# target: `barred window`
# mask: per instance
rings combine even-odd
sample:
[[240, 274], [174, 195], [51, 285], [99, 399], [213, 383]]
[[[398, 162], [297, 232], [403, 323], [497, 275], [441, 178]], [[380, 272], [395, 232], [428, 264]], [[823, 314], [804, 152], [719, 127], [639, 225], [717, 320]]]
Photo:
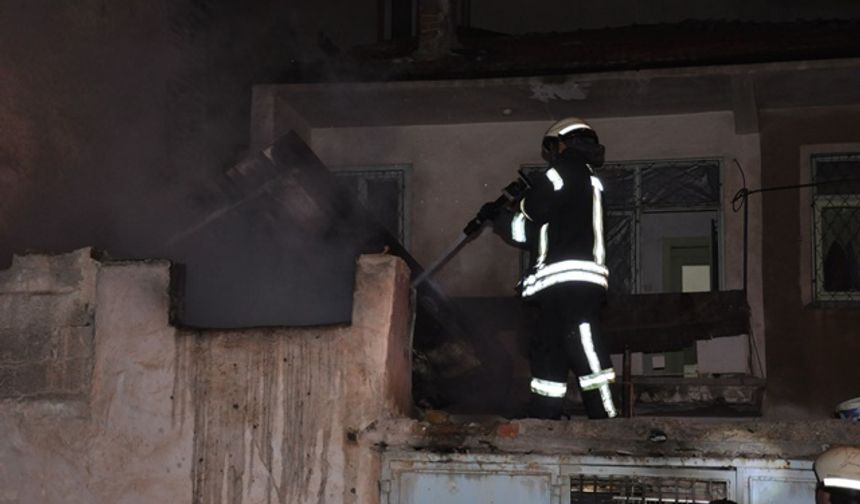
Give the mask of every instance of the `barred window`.
[[382, 226], [404, 245], [408, 247], [409, 236], [408, 221], [409, 203], [407, 199], [409, 193], [407, 187], [409, 171], [409, 165], [383, 165], [379, 166], [339, 168], [332, 168], [334, 174], [345, 188], [353, 194], [357, 199]]
[[690, 477], [666, 477], [629, 474], [625, 475], [589, 475], [584, 474], [570, 476], [571, 504], [612, 504], [618, 502], [643, 503], [676, 503], [707, 504], [713, 501], [727, 498], [729, 486], [725, 480]]
[[814, 267], [813, 283], [817, 301], [826, 303], [855, 302], [860, 301], [860, 268], [858, 264], [860, 248], [860, 153], [816, 154], [811, 157], [813, 188]]
[[693, 159], [619, 163], [609, 163], [598, 173], [605, 188], [607, 264], [611, 273], [609, 290], [620, 293], [637, 293], [714, 290], [718, 287], [718, 231], [720, 200], [720, 162], [712, 159]]

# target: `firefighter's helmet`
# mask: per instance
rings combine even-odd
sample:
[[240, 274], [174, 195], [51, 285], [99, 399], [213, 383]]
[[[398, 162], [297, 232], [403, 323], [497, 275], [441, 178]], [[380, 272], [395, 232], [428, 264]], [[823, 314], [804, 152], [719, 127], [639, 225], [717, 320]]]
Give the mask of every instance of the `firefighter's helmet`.
[[815, 461], [814, 470], [819, 483], [825, 490], [838, 497], [834, 502], [860, 502], [860, 447], [846, 447], [831, 448], [819, 456]]
[[556, 122], [548, 129], [544, 135], [542, 143], [542, 157], [550, 163], [554, 162], [559, 150], [559, 144], [564, 141], [575, 138], [588, 138], [590, 144], [599, 145], [599, 140], [597, 134], [589, 124], [581, 119], [573, 117], [569, 117]]

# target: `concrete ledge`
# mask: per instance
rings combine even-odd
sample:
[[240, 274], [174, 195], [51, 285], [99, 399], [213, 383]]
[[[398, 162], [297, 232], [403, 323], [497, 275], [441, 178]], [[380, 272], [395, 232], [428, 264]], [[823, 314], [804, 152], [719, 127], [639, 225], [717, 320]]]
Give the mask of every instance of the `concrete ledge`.
[[[764, 421], [685, 418], [642, 418], [595, 421], [582, 420], [558, 421], [527, 419], [510, 421], [498, 418], [451, 418], [443, 415], [430, 421], [397, 419], [378, 423], [360, 434], [360, 442], [386, 450], [449, 453], [477, 453], [553, 455], [594, 455], [644, 457], [813, 459], [830, 445], [860, 445], [860, 423], [834, 419], [808, 422], [770, 422]], [[665, 433], [665, 441], [652, 441], [656, 432]]]

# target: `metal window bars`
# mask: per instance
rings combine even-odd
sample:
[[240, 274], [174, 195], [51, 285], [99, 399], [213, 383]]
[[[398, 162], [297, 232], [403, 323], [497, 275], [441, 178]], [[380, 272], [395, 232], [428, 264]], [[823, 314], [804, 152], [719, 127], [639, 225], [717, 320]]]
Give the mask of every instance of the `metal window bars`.
[[695, 478], [622, 475], [612, 476], [582, 475], [570, 476], [570, 504], [647, 503], [707, 503], [727, 497], [728, 485], [726, 481]]
[[640, 223], [644, 213], [682, 213], [720, 210], [720, 161], [715, 159], [692, 159], [687, 160], [664, 160], [640, 162], [609, 163], [597, 173], [605, 186], [604, 199], [607, 215], [605, 232], [607, 245], [607, 263], [611, 270], [610, 292], [634, 293], [639, 291], [639, 263]]
[[813, 186], [814, 266], [813, 282], [817, 301], [831, 303], [860, 301], [860, 205], [860, 180], [855, 180], [860, 174], [860, 154], [829, 154], [812, 156]]
[[733, 211], [744, 210], [743, 267], [743, 286], [746, 291], [748, 271], [748, 197], [758, 193], [781, 191], [797, 191], [808, 188], [812, 191], [813, 263], [812, 285], [816, 303], [829, 304], [856, 304], [860, 299], [860, 221], [860, 153], [835, 153], [831, 154], [816, 154], [811, 157], [812, 179], [811, 183], [769, 187], [751, 190], [744, 186], [738, 191], [733, 199]]
[[401, 167], [386, 167], [356, 167], [334, 170], [333, 173], [344, 189], [350, 191], [388, 231], [400, 241], [405, 242], [408, 236], [407, 230], [405, 197], [406, 191], [406, 171]]

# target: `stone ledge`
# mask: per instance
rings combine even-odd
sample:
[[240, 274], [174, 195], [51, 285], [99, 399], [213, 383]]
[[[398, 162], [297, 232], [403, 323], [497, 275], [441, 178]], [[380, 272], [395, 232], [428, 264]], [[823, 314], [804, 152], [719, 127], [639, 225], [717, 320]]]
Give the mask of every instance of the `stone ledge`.
[[[509, 420], [496, 417], [443, 417], [432, 422], [401, 418], [380, 422], [369, 427], [359, 435], [360, 442], [385, 450], [434, 452], [555, 455], [595, 455], [647, 457], [680, 457], [813, 459], [830, 445], [860, 445], [860, 423], [836, 420], [770, 422], [766, 421], [687, 418], [640, 418], [597, 421], [581, 420], [557, 421], [531, 419]], [[665, 441], [651, 441], [657, 432], [665, 434]]]

